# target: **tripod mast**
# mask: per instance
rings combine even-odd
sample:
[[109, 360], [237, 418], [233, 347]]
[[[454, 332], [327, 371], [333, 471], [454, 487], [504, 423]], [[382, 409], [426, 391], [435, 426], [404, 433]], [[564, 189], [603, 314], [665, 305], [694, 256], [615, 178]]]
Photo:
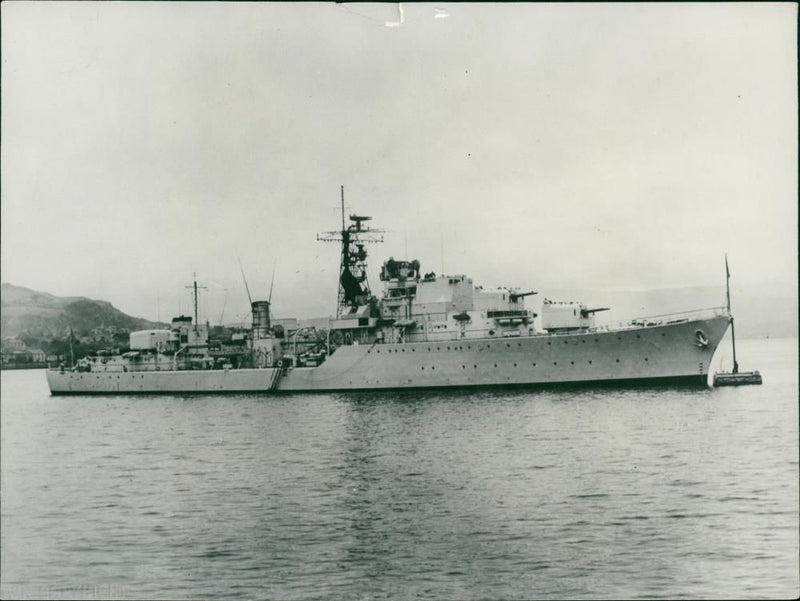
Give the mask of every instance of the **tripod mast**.
[[384, 230], [371, 228], [363, 223], [372, 219], [368, 216], [350, 215], [349, 219], [352, 223], [348, 227], [345, 220], [343, 185], [341, 191], [342, 230], [323, 232], [317, 235], [317, 241], [341, 242], [341, 251], [336, 318], [353, 313], [361, 306], [368, 304], [371, 294], [367, 277], [367, 252], [364, 247], [368, 243], [382, 242], [384, 237], [378, 236]]

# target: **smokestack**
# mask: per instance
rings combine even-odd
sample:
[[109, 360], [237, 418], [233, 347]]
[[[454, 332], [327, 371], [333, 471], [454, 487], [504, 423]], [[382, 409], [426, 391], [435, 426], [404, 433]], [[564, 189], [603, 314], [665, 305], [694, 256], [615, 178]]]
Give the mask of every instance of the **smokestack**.
[[271, 326], [270, 319], [270, 305], [269, 301], [256, 301], [251, 304], [252, 316], [252, 323], [253, 339], [261, 339], [269, 337], [269, 331]]

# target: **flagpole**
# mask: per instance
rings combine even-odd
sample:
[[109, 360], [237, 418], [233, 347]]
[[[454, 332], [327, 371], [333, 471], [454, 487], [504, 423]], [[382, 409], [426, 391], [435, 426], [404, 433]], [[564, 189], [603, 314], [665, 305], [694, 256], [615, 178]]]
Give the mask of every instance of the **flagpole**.
[[725, 253], [726, 277], [726, 286], [727, 308], [730, 320], [732, 338], [733, 360], [733, 373], [738, 373], [738, 363], [736, 358], [735, 339], [735, 334], [734, 319], [731, 313], [730, 292], [730, 283], [729, 285], [730, 275], [727, 258], [727, 253]]
[[730, 276], [727, 258], [727, 253], [725, 253], [726, 278], [726, 290], [727, 306], [727, 310], [730, 316], [731, 305], [730, 300], [730, 291], [729, 282]]

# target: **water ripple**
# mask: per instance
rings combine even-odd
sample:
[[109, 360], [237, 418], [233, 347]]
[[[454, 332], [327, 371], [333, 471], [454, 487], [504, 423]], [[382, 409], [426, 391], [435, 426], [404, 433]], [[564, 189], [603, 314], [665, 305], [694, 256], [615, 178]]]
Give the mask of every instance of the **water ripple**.
[[280, 599], [717, 598], [798, 597], [798, 426], [796, 347], [770, 340], [751, 347], [765, 376], [764, 386], [727, 390], [616, 390], [347, 393], [328, 395], [145, 397], [49, 397], [40, 372], [2, 372], [2, 521], [0, 535], [3, 598]]

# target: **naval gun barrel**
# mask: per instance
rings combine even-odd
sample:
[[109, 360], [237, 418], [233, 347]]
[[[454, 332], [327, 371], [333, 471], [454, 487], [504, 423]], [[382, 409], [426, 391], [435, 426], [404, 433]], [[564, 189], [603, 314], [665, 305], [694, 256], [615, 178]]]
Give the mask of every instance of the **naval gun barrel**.
[[610, 308], [597, 308], [593, 309], [581, 309], [581, 316], [585, 318], [594, 313], [604, 311], [610, 310]]
[[528, 291], [530, 292], [518, 293], [510, 293], [510, 300], [513, 302], [520, 298], [523, 298], [532, 295], [538, 294], [538, 292], [536, 291]]

